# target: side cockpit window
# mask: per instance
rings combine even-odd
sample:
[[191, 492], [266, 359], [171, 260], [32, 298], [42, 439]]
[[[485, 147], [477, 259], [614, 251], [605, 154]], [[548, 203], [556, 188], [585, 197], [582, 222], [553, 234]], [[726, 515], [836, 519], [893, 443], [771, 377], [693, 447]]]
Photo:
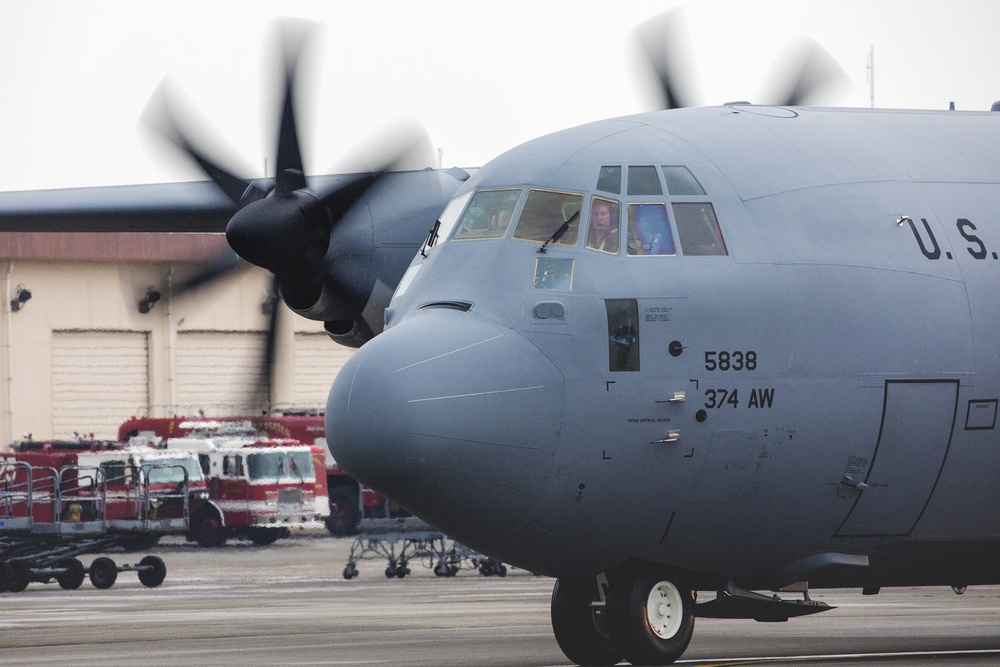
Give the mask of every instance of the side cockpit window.
[[708, 203], [673, 203], [673, 209], [682, 251], [685, 256], [698, 256], [729, 255], [718, 224], [712, 204]]
[[598, 197], [592, 197], [591, 202], [586, 247], [609, 253], [618, 253], [620, 244], [620, 204], [616, 201]]
[[513, 217], [521, 191], [520, 189], [499, 189], [495, 190], [479, 190], [474, 196], [459, 221], [453, 238], [457, 240], [468, 239], [499, 238], [504, 236]]
[[627, 254], [635, 256], [658, 255], [675, 255], [676, 251], [666, 207], [664, 203], [636, 203], [628, 205], [628, 231]]
[[569, 223], [558, 237], [551, 242], [560, 245], [576, 245], [579, 236], [580, 216], [583, 204], [583, 196], [578, 194], [541, 190], [531, 190], [526, 199], [513, 234], [513, 239], [544, 242], [556, 235], [565, 224]]

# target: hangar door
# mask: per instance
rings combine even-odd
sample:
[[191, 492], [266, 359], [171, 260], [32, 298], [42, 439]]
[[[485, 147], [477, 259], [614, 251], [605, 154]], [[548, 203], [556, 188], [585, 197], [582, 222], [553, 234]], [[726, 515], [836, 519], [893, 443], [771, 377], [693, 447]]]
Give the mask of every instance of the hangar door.
[[150, 409], [148, 332], [54, 330], [52, 334], [51, 358], [52, 372], [52, 434], [57, 439], [69, 438], [73, 432], [92, 433], [99, 439], [116, 439], [119, 425], [131, 416], [147, 416]]
[[245, 414], [248, 409], [267, 407], [271, 401], [269, 388], [259, 386], [258, 379], [262, 361], [265, 339], [264, 332], [226, 331], [186, 331], [177, 333], [175, 391], [177, 414], [195, 416], [201, 411], [207, 416], [224, 416]]
[[329, 390], [336, 375], [355, 350], [333, 342], [325, 332], [296, 332], [295, 337], [294, 364], [294, 406], [281, 406], [301, 411], [321, 411], [325, 410]]

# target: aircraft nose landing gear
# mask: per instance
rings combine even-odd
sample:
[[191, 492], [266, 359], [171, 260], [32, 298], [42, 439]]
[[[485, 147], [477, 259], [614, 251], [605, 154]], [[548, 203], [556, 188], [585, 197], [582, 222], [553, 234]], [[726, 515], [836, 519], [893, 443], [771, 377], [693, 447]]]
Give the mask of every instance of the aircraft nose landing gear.
[[681, 657], [691, 640], [695, 618], [695, 592], [683, 579], [665, 570], [649, 566], [626, 566], [612, 574], [607, 604], [607, 619], [612, 641], [623, 653], [626, 659], [634, 665], [669, 665]]
[[565, 655], [579, 665], [614, 665], [623, 657], [634, 665], [669, 665], [679, 659], [689, 644], [693, 631], [695, 615], [695, 593], [683, 579], [654, 566], [626, 566], [604, 578], [585, 580], [559, 579], [554, 587], [551, 608], [553, 632]]

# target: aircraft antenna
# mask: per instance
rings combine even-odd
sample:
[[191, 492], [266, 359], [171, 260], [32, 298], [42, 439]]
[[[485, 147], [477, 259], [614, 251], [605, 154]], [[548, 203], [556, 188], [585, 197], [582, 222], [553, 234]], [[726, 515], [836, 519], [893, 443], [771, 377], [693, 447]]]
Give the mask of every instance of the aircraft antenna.
[[870, 107], [875, 108], [874, 58], [874, 46], [870, 45], [869, 51], [867, 55], [867, 80], [869, 85], [870, 99]]

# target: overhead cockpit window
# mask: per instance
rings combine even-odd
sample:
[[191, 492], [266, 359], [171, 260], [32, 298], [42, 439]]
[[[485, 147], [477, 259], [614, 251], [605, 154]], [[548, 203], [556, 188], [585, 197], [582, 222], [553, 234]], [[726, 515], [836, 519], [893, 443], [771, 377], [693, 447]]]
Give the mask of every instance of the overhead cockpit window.
[[727, 255], [728, 253], [712, 204], [706, 203], [674, 203], [673, 208], [682, 252], [686, 256]]
[[701, 195], [705, 194], [705, 190], [687, 167], [669, 167], [664, 164], [663, 171], [663, 177], [667, 182], [667, 192], [673, 195]]
[[627, 191], [628, 195], [662, 195], [663, 193], [658, 174], [655, 167], [651, 166], [630, 166], [628, 169], [628, 180]]
[[476, 193], [460, 220], [453, 239], [471, 239], [498, 238], [504, 236], [512, 218], [521, 192], [521, 189], [500, 189], [496, 190], [481, 190]]
[[579, 215], [582, 209], [583, 195], [543, 190], [530, 190], [520, 215], [513, 235], [514, 239], [544, 242], [552, 238], [565, 224], [569, 223], [560, 235], [551, 242], [560, 245], [576, 245], [579, 234]]
[[705, 191], [692, 173], [686, 167], [680, 166], [663, 166], [662, 168], [667, 187], [668, 193], [675, 196], [696, 195], [705, 195]]
[[591, 200], [589, 222], [586, 247], [610, 253], [618, 253], [620, 244], [620, 204], [616, 201], [592, 196]]
[[676, 251], [670, 228], [668, 216], [665, 204], [658, 203], [628, 205], [628, 229], [627, 254], [636, 256], [649, 255], [675, 255]]
[[596, 189], [600, 191], [616, 194], [621, 194], [621, 188], [622, 168], [619, 166], [602, 166], [600, 170]]

